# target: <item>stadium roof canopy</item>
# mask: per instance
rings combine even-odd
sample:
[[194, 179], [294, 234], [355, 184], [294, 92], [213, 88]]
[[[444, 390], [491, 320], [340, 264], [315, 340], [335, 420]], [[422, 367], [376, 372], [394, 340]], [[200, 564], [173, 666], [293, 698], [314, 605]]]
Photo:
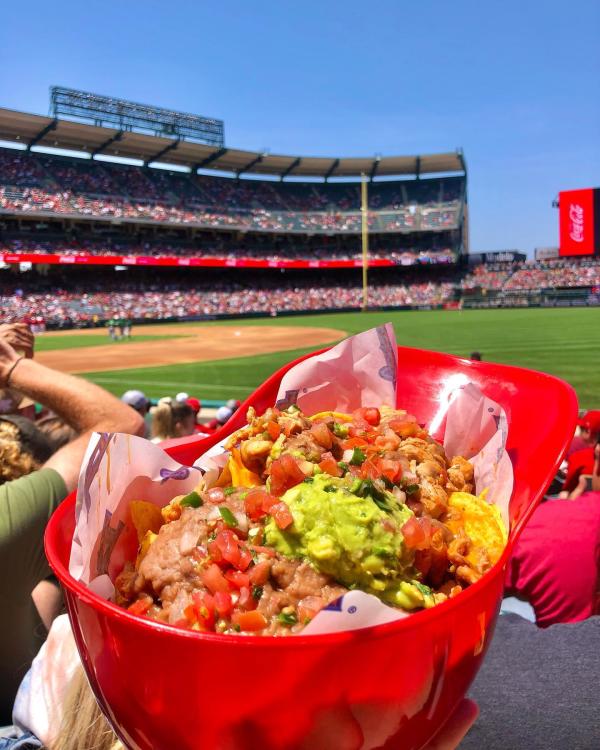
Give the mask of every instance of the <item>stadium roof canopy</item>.
[[461, 151], [428, 155], [351, 158], [289, 156], [214, 147], [185, 140], [177, 140], [124, 130], [120, 130], [0, 108], [0, 140], [17, 142], [29, 146], [39, 146], [85, 152], [93, 156], [102, 155], [139, 159], [147, 164], [155, 161], [197, 169], [211, 169], [239, 174], [248, 173], [287, 177], [358, 177], [363, 173], [370, 177], [381, 176], [419, 175], [437, 173], [467, 172]]

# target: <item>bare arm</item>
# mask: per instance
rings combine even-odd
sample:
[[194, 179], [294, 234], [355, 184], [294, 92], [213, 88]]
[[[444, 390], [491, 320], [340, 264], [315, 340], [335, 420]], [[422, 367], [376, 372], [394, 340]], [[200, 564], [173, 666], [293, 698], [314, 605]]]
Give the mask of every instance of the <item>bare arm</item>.
[[45, 467], [54, 469], [62, 476], [69, 491], [75, 488], [82, 460], [92, 432], [123, 432], [133, 434], [143, 434], [143, 418], [138, 413], [98, 386], [80, 378], [55, 371], [29, 359], [18, 360], [19, 356], [6, 340], [0, 335], [0, 386], [10, 385], [53, 411], [81, 434], [78, 438], [62, 448], [47, 461]]
[[600, 442], [598, 442], [595, 447], [594, 451], [595, 457], [594, 469], [592, 477], [592, 491], [600, 492]]

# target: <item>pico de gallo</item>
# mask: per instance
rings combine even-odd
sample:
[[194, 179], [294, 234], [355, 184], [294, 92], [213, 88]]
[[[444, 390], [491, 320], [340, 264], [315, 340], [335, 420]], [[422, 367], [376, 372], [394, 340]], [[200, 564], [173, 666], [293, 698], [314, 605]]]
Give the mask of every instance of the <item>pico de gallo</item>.
[[138, 534], [138, 554], [116, 578], [116, 600], [131, 612], [192, 630], [233, 634], [287, 635], [300, 632], [322, 609], [352, 588], [378, 596], [384, 603], [408, 611], [427, 608], [456, 595], [479, 578], [500, 558], [507, 535], [496, 508], [473, 494], [473, 466], [461, 456], [448, 458], [442, 448], [408, 412], [387, 407], [359, 409], [350, 414], [324, 412], [308, 417], [293, 405], [285, 409], [271, 408], [261, 415], [249, 409], [247, 426], [234, 433], [224, 445], [229, 457], [216, 482], [208, 487], [204, 481], [190, 494], [176, 497], [162, 509], [143, 500], [131, 503], [131, 517]]

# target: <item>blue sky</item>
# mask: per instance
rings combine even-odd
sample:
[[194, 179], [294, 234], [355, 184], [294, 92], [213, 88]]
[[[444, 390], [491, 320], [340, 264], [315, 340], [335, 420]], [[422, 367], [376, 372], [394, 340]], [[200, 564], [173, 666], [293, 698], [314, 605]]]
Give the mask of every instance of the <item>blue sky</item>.
[[557, 245], [558, 217], [550, 203], [559, 190], [600, 185], [600, 2], [589, 0], [486, 3], [479, 0], [372, 1], [234, 2], [118, 2], [103, 0], [40, 2], [33, 0], [24, 5], [13, 3], [0, 11], [0, 106], [47, 114], [49, 85], [59, 84], [224, 119], [227, 146], [304, 155], [340, 156], [421, 153], [463, 148], [468, 163], [472, 251]]

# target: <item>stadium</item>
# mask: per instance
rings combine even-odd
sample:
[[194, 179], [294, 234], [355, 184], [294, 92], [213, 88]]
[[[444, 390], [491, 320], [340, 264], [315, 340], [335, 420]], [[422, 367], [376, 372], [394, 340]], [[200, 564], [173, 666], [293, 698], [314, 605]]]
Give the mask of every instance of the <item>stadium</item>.
[[[510, 1], [501, 8], [423, 3], [413, 7], [310, 4], [229, 4], [183, 7], [56, 7], [6, 8], [3, 43], [12, 88], [0, 97], [0, 589], [4, 615], [0, 643], [0, 750], [385, 750], [595, 749], [600, 732], [597, 679], [600, 657], [600, 195], [593, 127], [599, 101], [586, 95], [593, 83], [594, 22], [583, 12], [539, 14]], [[578, 118], [564, 117], [576, 101]]]
[[[449, 311], [410, 318], [411, 341], [465, 355], [482, 348], [487, 358], [548, 369], [574, 381], [584, 405], [599, 379], [593, 368], [571, 375], [562, 340], [549, 346], [537, 340], [537, 359], [525, 342], [498, 343], [484, 331], [516, 313], [470, 313], [469, 309], [586, 307], [600, 303], [600, 260], [588, 256], [563, 258], [553, 248], [533, 263], [517, 250], [469, 254], [467, 164], [461, 151], [408, 157], [318, 158], [255, 153], [224, 147], [222, 124], [195, 117], [195, 129], [175, 112], [176, 126], [161, 122], [162, 110], [115, 100], [57, 88], [52, 91], [53, 118], [0, 109], [0, 139], [14, 147], [0, 149], [0, 253], [3, 320], [35, 322], [37, 330], [76, 330], [80, 333], [40, 339], [41, 357], [73, 372], [85, 372], [116, 392], [138, 385], [155, 398], [177, 387], [172, 365], [187, 367], [186, 389], [196, 386], [208, 400], [245, 397], [266, 372], [284, 361], [280, 350], [304, 351], [366, 326], [358, 311], [395, 320], [399, 310], [465, 311], [450, 320], [464, 343], [432, 337], [429, 321], [443, 330]], [[243, 380], [224, 373], [223, 380], [208, 382], [204, 361], [219, 359], [218, 370], [237, 370], [239, 358], [252, 355], [266, 356], [266, 368]], [[227, 344], [214, 352], [202, 342], [210, 327], [189, 328], [192, 321], [233, 320], [244, 336], [227, 337]], [[135, 341], [108, 344], [100, 332], [79, 330], [104, 328], [110, 319], [125, 319], [135, 326]], [[556, 335], [582, 326], [593, 311], [555, 310]], [[539, 334], [544, 328], [539, 310], [520, 314]], [[596, 338], [594, 331], [577, 349], [581, 356]], [[183, 327], [156, 328], [162, 322], [186, 322]], [[203, 350], [202, 363], [193, 364], [193, 348]], [[167, 351], [159, 342], [165, 336], [175, 336]], [[398, 317], [400, 338], [409, 318]], [[219, 132], [206, 135], [206, 122]], [[325, 314], [307, 322], [302, 315]], [[127, 159], [143, 166], [119, 163]]]

